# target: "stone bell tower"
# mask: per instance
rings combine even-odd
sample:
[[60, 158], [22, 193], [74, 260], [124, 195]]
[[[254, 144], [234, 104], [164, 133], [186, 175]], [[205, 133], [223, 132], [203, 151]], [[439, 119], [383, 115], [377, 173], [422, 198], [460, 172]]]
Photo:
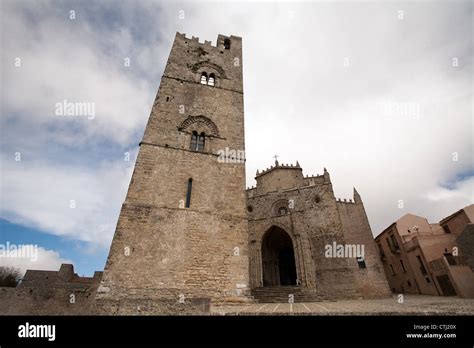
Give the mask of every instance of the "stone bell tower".
[[246, 301], [249, 293], [249, 272], [245, 185], [245, 160], [236, 160], [235, 153], [244, 153], [244, 120], [242, 66], [242, 42], [240, 37], [218, 35], [216, 47], [209, 41], [200, 43], [198, 38], [189, 38], [177, 32], [164, 72], [139, 151], [134, 171], [120, 215], [101, 283], [96, 298], [98, 313], [163, 313], [180, 311], [195, 300], [215, 302]]

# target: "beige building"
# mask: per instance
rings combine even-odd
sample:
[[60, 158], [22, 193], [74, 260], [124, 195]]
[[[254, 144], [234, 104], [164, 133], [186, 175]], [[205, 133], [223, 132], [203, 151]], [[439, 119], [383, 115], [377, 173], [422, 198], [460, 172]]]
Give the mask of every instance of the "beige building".
[[465, 298], [474, 298], [474, 275], [472, 265], [467, 262], [472, 259], [473, 237], [471, 224], [474, 220], [474, 205], [470, 205], [462, 209], [434, 224], [428, 222], [425, 218], [410, 214], [406, 214], [388, 227], [376, 237], [380, 255], [389, 284], [393, 292], [448, 296], [457, 296]]

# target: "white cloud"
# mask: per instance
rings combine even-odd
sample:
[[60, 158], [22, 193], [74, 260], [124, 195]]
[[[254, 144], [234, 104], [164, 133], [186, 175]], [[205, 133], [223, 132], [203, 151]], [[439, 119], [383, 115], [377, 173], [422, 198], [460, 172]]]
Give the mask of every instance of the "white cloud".
[[119, 160], [115, 162], [105, 162], [98, 168], [58, 166], [53, 166], [40, 161], [31, 163], [24, 161], [16, 162], [10, 159], [1, 158], [4, 165], [1, 187], [3, 193], [1, 207], [4, 218], [16, 223], [36, 227], [54, 234], [97, 243], [102, 246], [107, 246], [112, 238], [121, 205], [124, 199], [132, 169], [130, 162]]
[[[4, 21], [3, 25], [7, 32], [2, 48], [4, 78], [9, 82], [8, 88], [2, 89], [5, 117], [14, 118], [16, 122], [31, 123], [36, 127], [51, 127], [55, 129], [54, 140], [65, 145], [74, 145], [88, 143], [99, 137], [121, 143], [128, 143], [132, 140], [131, 136], [144, 124], [152, 104], [156, 86], [150, 86], [149, 81], [133, 74], [135, 63], [132, 50], [127, 52], [131, 39], [128, 30], [106, 33], [109, 40], [106, 44], [80, 15], [79, 10], [75, 20], [68, 19], [68, 11], [60, 11], [51, 4], [54, 13], [48, 15], [39, 11], [34, 20], [27, 16], [23, 7], [19, 4], [10, 3], [2, 17]], [[82, 118], [60, 117], [55, 115], [55, 104], [64, 101], [95, 103], [96, 117], [92, 120]], [[131, 58], [130, 67], [123, 65], [126, 57]], [[14, 66], [17, 58], [21, 60], [21, 66]]]
[[[300, 162], [306, 174], [322, 173], [322, 167], [328, 167], [337, 197], [351, 197], [353, 185], [361, 194], [375, 235], [407, 211], [424, 216], [434, 222], [472, 202], [472, 178], [447, 190], [442, 183], [450, 182], [461, 173], [472, 172], [472, 42], [470, 33], [472, 17], [469, 1], [446, 4], [438, 2], [403, 3], [404, 21], [397, 19], [399, 4], [388, 2], [305, 2], [291, 3], [277, 2], [183, 3], [146, 1], [107, 3], [91, 2], [87, 10], [76, 5], [77, 19], [70, 22], [65, 8], [52, 1], [44, 1], [39, 5], [14, 1], [2, 3], [5, 38], [2, 49], [4, 84], [9, 88], [2, 88], [3, 140], [11, 151], [2, 157], [2, 216], [19, 223], [37, 226], [52, 233], [105, 244], [110, 241], [132, 169], [109, 155], [87, 157], [87, 151], [101, 152], [108, 142], [127, 147], [138, 142], [146, 122], [175, 31], [215, 42], [218, 33], [243, 36], [246, 128], [247, 182], [252, 185], [255, 172], [270, 165], [274, 154], [280, 154], [280, 162]], [[96, 102], [98, 116], [93, 120], [65, 120], [52, 115], [54, 103], [64, 100]], [[386, 113], [382, 105], [405, 105], [411, 103], [419, 106], [420, 114]], [[11, 162], [12, 153], [20, 149], [26, 162]], [[22, 57], [22, 68], [13, 68], [14, 57]], [[123, 67], [123, 57], [131, 57], [132, 68]], [[68, 208], [70, 198], [77, 201], [76, 211]], [[405, 209], [397, 209], [400, 198], [405, 202]], [[453, 56], [458, 58], [459, 67], [452, 67]], [[179, 10], [185, 10], [185, 19], [179, 19]], [[454, 151], [459, 154], [459, 161], [452, 161]], [[64, 150], [55, 158], [57, 146]], [[344, 58], [348, 58], [349, 66], [344, 68]]]
[[474, 176], [467, 179], [457, 182], [454, 188], [439, 187], [431, 191], [427, 192], [426, 197], [429, 201], [436, 202], [449, 202], [454, 201], [454, 204], [465, 204], [465, 202], [474, 202]]
[[56, 251], [47, 249], [33, 245], [15, 245], [15, 249], [18, 253], [18, 255], [29, 256], [33, 255], [30, 250], [35, 250], [35, 257], [0, 257], [0, 264], [1, 266], [18, 268], [23, 275], [28, 269], [41, 270], [49, 270], [58, 271], [62, 263], [72, 263], [72, 261], [61, 258], [60, 254]]
[[[430, 197], [460, 173], [473, 172], [472, 48], [471, 32], [472, 15], [468, 1], [446, 4], [437, 2], [403, 3], [404, 21], [397, 19], [400, 4], [387, 2], [339, 2], [331, 4], [325, 2], [212, 4], [214, 16], [210, 16], [207, 8], [200, 3], [179, 29], [206, 40], [215, 37], [216, 28], [221, 33], [243, 36], [244, 57], [243, 61], [246, 121], [247, 184], [251, 187], [256, 170], [271, 166], [275, 152], [281, 163], [300, 161], [305, 174], [321, 174], [324, 166], [329, 170], [337, 197], [351, 197], [354, 185], [362, 196], [375, 235], [405, 213], [423, 214], [431, 221], [436, 221], [473, 202], [472, 186], [461, 184], [448, 191], [451, 196], [434, 203]], [[403, 106], [414, 106], [419, 113], [404, 113]], [[402, 210], [396, 205], [401, 198], [405, 204]], [[453, 67], [453, 56], [458, 58], [459, 66]], [[453, 161], [453, 152], [458, 152], [459, 160]], [[344, 67], [344, 58], [348, 58], [349, 66]], [[386, 104], [392, 107], [387, 114]]]

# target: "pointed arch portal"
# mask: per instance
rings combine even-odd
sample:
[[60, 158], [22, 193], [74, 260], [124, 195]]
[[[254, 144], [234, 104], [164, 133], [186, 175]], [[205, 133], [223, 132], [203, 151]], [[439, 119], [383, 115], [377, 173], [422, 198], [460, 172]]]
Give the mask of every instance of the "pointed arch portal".
[[296, 285], [297, 274], [296, 269], [295, 254], [291, 237], [282, 229], [276, 226], [272, 226], [265, 234], [262, 240], [262, 260], [263, 282], [263, 286]]

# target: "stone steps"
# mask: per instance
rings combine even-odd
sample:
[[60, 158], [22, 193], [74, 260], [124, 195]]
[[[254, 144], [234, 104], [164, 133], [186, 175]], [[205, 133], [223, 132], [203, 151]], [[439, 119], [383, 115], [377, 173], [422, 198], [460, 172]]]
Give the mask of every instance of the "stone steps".
[[280, 286], [278, 287], [266, 287], [256, 288], [252, 289], [252, 295], [254, 299], [261, 303], [288, 303], [290, 299], [289, 295], [293, 295], [294, 302], [316, 302], [321, 301], [328, 300], [328, 297], [322, 294], [318, 294], [314, 289], [303, 288], [298, 286]]

